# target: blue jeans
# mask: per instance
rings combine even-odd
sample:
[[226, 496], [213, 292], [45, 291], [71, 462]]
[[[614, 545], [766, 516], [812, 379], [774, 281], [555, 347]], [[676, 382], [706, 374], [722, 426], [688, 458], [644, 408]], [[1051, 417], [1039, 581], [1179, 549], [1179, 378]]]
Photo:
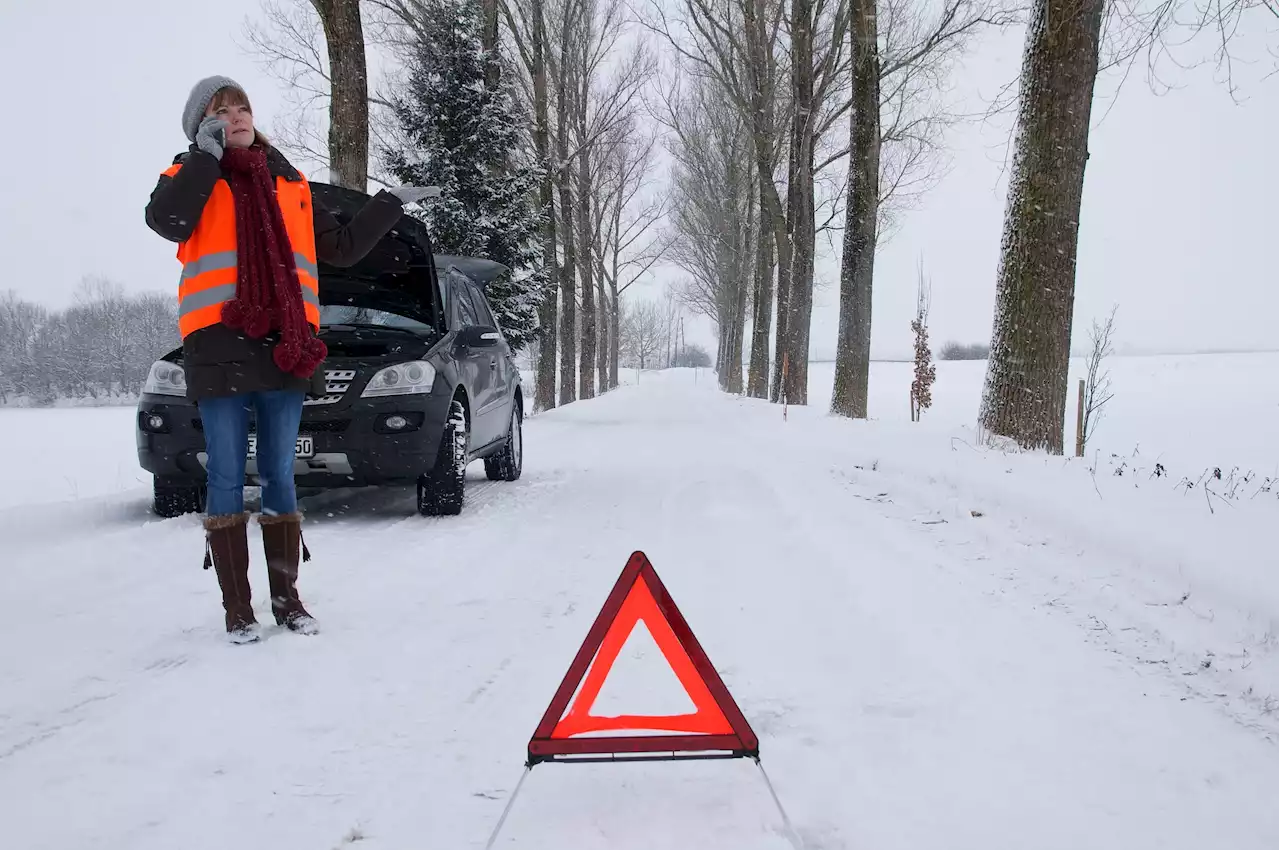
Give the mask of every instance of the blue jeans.
[[244, 510], [243, 490], [246, 465], [250, 406], [256, 410], [256, 455], [258, 472], [262, 487], [262, 513], [270, 515], [290, 514], [298, 511], [293, 472], [296, 441], [305, 394], [301, 391], [275, 390], [198, 400], [207, 452], [207, 514], [211, 516], [240, 513]]

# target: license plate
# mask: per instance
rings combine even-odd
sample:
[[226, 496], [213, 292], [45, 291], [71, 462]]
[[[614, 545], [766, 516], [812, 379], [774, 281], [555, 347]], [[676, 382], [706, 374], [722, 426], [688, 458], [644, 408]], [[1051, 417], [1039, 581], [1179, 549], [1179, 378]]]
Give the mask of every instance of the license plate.
[[[295, 458], [310, 458], [314, 456], [314, 438], [310, 435], [300, 435], [296, 438], [295, 449]], [[248, 449], [247, 458], [256, 458], [256, 434], [250, 434], [248, 437]]]

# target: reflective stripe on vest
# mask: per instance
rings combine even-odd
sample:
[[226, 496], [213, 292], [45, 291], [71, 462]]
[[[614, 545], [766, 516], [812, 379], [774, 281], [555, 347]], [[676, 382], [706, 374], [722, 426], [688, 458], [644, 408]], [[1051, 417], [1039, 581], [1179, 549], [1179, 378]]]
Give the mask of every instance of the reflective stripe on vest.
[[[217, 180], [206, 204], [199, 222], [189, 239], [178, 246], [177, 255], [183, 266], [178, 288], [180, 333], [184, 338], [193, 332], [220, 322], [222, 305], [235, 297], [237, 274], [235, 203], [226, 180]], [[316, 254], [311, 192], [305, 178], [292, 181], [276, 177], [276, 196], [293, 252], [306, 320], [318, 331], [320, 322], [318, 272]], [[176, 164], [163, 173], [171, 177], [181, 169], [181, 164]]]
[[[183, 270], [179, 290], [179, 317], [203, 308], [220, 304], [235, 297], [236, 283], [210, 283], [204, 286], [192, 285], [188, 288], [188, 282], [212, 272], [231, 272], [233, 282], [237, 263], [237, 254], [234, 250], [206, 255], [186, 265]], [[318, 275], [316, 266], [300, 254], [295, 252], [294, 258], [302, 280], [302, 297], [304, 304], [320, 307], [315, 280]]]

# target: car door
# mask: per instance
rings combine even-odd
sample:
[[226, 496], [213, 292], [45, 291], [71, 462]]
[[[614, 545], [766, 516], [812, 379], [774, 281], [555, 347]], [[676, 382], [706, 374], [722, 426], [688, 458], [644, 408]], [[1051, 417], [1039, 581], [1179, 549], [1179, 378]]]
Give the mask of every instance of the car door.
[[[455, 356], [471, 405], [471, 446], [478, 449], [491, 443], [497, 437], [493, 421], [494, 369], [492, 362], [495, 350], [491, 347], [469, 347], [458, 341], [455, 345]], [[448, 278], [456, 331], [483, 325], [471, 294], [471, 281], [455, 269], [450, 269]]]
[[471, 283], [471, 293], [480, 321], [498, 333], [497, 343], [492, 363], [495, 376], [494, 381], [494, 418], [499, 438], [505, 436], [511, 414], [511, 407], [520, 378], [514, 354], [505, 338], [483, 291]]

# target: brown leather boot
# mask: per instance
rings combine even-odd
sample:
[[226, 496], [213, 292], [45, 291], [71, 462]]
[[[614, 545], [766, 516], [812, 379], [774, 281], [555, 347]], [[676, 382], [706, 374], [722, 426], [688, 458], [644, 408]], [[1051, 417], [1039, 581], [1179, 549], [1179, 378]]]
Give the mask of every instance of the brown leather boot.
[[268, 570], [273, 614], [278, 624], [303, 634], [315, 634], [319, 626], [302, 604], [296, 587], [300, 560], [310, 560], [310, 555], [302, 541], [301, 532], [302, 515], [298, 513], [281, 515], [259, 515]]
[[214, 567], [222, 593], [226, 627], [229, 638], [233, 643], [250, 643], [259, 640], [259, 628], [254, 615], [248, 574], [249, 558], [246, 528], [248, 513], [208, 516], [204, 521], [207, 542], [205, 568]]

